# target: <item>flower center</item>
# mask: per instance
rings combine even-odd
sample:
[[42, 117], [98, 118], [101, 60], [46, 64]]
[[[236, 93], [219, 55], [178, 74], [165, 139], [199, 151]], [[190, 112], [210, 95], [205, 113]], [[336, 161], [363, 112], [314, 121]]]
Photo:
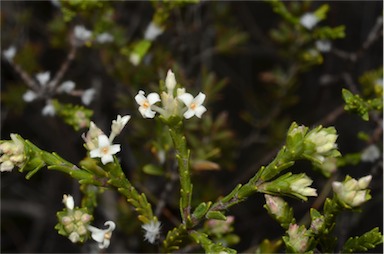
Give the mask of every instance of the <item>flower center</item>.
[[104, 147], [102, 148], [101, 149], [101, 153], [106, 154], [108, 154], [109, 150], [109, 147]]
[[149, 109], [150, 105], [148, 101], [145, 101], [142, 106], [147, 109], [148, 107]]
[[193, 110], [195, 110], [197, 106], [196, 103], [192, 102], [194, 103], [191, 103], [190, 108]]

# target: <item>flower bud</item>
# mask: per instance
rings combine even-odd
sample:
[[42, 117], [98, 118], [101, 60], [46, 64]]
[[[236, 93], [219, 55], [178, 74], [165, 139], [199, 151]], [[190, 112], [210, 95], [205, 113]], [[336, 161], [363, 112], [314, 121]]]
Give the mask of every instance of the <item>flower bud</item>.
[[373, 176], [369, 175], [364, 177], [363, 177], [358, 180], [354, 179], [349, 176], [347, 176], [343, 182], [338, 182], [336, 181], [332, 183], [333, 190], [335, 194], [341, 203], [348, 208], [355, 207], [359, 206], [369, 200], [371, 197], [367, 188]]
[[172, 70], [168, 70], [167, 75], [165, 80], [165, 84], [167, 88], [168, 92], [168, 94], [173, 95], [173, 91], [177, 83], [175, 77], [174, 72], [173, 74]]
[[80, 239], [80, 237], [78, 233], [74, 232], [72, 232], [68, 237], [71, 242], [74, 243], [78, 242]]

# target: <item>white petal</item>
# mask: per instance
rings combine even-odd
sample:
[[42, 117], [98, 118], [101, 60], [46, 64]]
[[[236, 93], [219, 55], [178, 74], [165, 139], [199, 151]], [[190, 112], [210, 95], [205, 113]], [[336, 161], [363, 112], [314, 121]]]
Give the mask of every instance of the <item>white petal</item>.
[[101, 157], [102, 155], [100, 151], [100, 149], [96, 148], [98, 149], [91, 150], [90, 153], [90, 157], [93, 158]]
[[64, 82], [57, 88], [57, 92], [63, 92], [70, 93], [75, 87], [75, 83], [72, 81], [69, 80]]
[[156, 25], [155, 23], [151, 22], [147, 27], [144, 36], [144, 38], [151, 41], [155, 40], [156, 38], [157, 37], [163, 33], [163, 29]]
[[104, 240], [104, 236], [105, 234], [104, 230], [99, 229], [95, 227], [89, 225], [88, 228], [88, 230], [92, 233], [91, 235], [92, 239], [100, 243]]
[[189, 106], [192, 102], [193, 101], [193, 97], [192, 95], [188, 93], [183, 93], [185, 94], [182, 94], [179, 96], [178, 97], [188, 108]]
[[99, 148], [102, 147], [106, 147], [110, 146], [110, 143], [108, 137], [105, 135], [100, 135], [98, 138], [98, 142]]
[[108, 226], [107, 232], [108, 231], [113, 231], [116, 227], [115, 223], [112, 221], [107, 221], [103, 224], [106, 226]]
[[37, 94], [31, 90], [28, 90], [25, 94], [24, 92], [23, 99], [26, 102], [30, 102], [36, 99], [37, 98]]
[[50, 78], [50, 73], [48, 70], [47, 72], [43, 72], [36, 74], [36, 78], [40, 84], [40, 85], [45, 86], [49, 80]]
[[86, 90], [85, 90], [82, 95], [82, 100], [83, 104], [88, 105], [92, 102], [93, 99], [96, 92], [95, 89], [91, 88]]
[[195, 98], [194, 101], [197, 105], [201, 105], [204, 101], [206, 97], [206, 95], [200, 92]]
[[145, 110], [144, 116], [147, 118], [154, 118], [154, 117], [156, 113], [155, 111], [150, 110], [150, 108], [149, 108]]
[[50, 103], [47, 103], [45, 107], [42, 110], [42, 114], [45, 116], [54, 116], [55, 114], [55, 110], [54, 106]]
[[145, 101], [147, 101], [146, 97], [143, 95], [145, 94], [144, 91], [140, 90], [138, 94], [135, 97], [136, 102], [140, 105], [144, 104]]
[[195, 109], [195, 115], [199, 118], [201, 118], [202, 114], [208, 110], [203, 106], [199, 106], [199, 107]]
[[110, 243], [110, 240], [108, 239], [104, 239], [104, 241], [103, 242], [98, 244], [98, 246], [100, 249], [104, 249], [109, 247]]
[[115, 145], [110, 146], [109, 150], [109, 154], [114, 154], [118, 153], [121, 149], [119, 144], [115, 144]]
[[154, 104], [159, 101], [160, 101], [160, 96], [156, 93], [150, 93], [147, 97], [148, 101], [150, 104], [150, 105]]
[[187, 119], [188, 119], [195, 115], [195, 112], [194, 111], [189, 109], [190, 110], [188, 110], [184, 113], [184, 117]]
[[105, 165], [111, 162], [113, 162], [113, 156], [108, 154], [109, 155], [105, 155], [101, 157], [101, 162], [102, 160], [103, 165]]

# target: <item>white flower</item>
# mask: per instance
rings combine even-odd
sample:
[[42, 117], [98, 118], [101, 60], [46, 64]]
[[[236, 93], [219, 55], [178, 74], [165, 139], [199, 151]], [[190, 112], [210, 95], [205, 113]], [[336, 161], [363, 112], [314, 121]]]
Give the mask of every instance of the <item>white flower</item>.
[[52, 103], [48, 102], [47, 102], [46, 106], [42, 109], [42, 115], [47, 116], [54, 116], [56, 111]]
[[361, 155], [361, 160], [365, 162], [373, 162], [379, 158], [380, 158], [380, 151], [377, 146], [372, 144], [373, 145], [371, 145], [364, 149]]
[[48, 71], [46, 72], [41, 72], [37, 74], [35, 75], [37, 76], [35, 76], [41, 86], [46, 86], [46, 85], [50, 79], [50, 72]]
[[190, 94], [189, 93], [185, 93], [178, 96], [179, 99], [187, 106], [187, 110], [184, 114], [184, 118], [188, 119], [195, 115], [199, 118], [201, 118], [201, 116], [207, 109], [201, 104], [204, 102], [206, 95], [200, 92], [195, 98]]
[[63, 194], [65, 195], [63, 195], [63, 199], [62, 201], [65, 205], [68, 208], [66, 209], [73, 210], [74, 208], [74, 200], [72, 196], [70, 195]]
[[135, 66], [136, 66], [140, 63], [141, 59], [140, 55], [136, 53], [131, 53], [129, 57], [129, 61]]
[[332, 45], [330, 41], [328, 40], [317, 40], [315, 43], [316, 48], [321, 52], [326, 53], [324, 52], [329, 52], [331, 49]]
[[88, 105], [92, 102], [93, 99], [96, 92], [94, 88], [90, 88], [90, 89], [85, 90], [82, 95], [81, 99], [83, 103], [83, 104]]
[[8, 171], [12, 171], [15, 165], [19, 167], [21, 167], [25, 164], [24, 146], [23, 142], [19, 140], [15, 134], [10, 134], [12, 140], [8, 141], [6, 141], [0, 144], [0, 170], [1, 172]]
[[335, 133], [333, 128], [329, 128], [325, 129], [320, 129], [318, 130], [316, 129], [310, 132], [307, 136], [306, 140], [314, 145], [315, 145], [315, 155], [314, 153], [315, 158], [319, 160], [320, 164], [324, 162], [327, 156], [331, 155], [337, 148], [337, 144], [335, 143], [337, 139], [337, 135]]
[[319, 22], [319, 20], [316, 15], [315, 15], [312, 13], [305, 13], [305, 14], [301, 16], [300, 20], [300, 24], [306, 28], [310, 30]]
[[119, 115], [118, 115], [116, 120], [113, 120], [112, 122], [111, 129], [111, 133], [109, 138], [110, 142], [112, 142], [115, 136], [119, 135], [120, 134], [122, 130], [128, 122], [130, 120], [131, 116], [127, 115], [123, 117], [122, 117]]
[[2, 155], [2, 157], [0, 159], [1, 164], [0, 165], [0, 172], [4, 172], [6, 171], [11, 172], [14, 167], [14, 164], [9, 160], [4, 160]]
[[75, 87], [75, 83], [72, 81], [69, 80], [64, 82], [57, 88], [57, 92], [62, 93], [62, 92], [69, 93], [73, 91]]
[[106, 43], [111, 42], [115, 39], [114, 38], [110, 33], [105, 32], [100, 34], [96, 37], [96, 41], [100, 43]]
[[369, 190], [366, 190], [372, 178], [371, 174], [367, 176], [363, 177], [358, 180], [352, 178], [348, 176], [346, 178], [343, 182], [338, 182], [336, 181], [332, 183], [333, 190], [340, 201], [351, 207], [359, 206], [369, 200], [371, 197], [369, 194]]
[[3, 51], [3, 56], [4, 56], [6, 60], [11, 61], [12, 61], [16, 53], [16, 47], [14, 46], [10, 46], [9, 48]]
[[113, 162], [113, 155], [120, 151], [120, 145], [118, 144], [111, 145], [107, 136], [103, 134], [98, 137], [98, 147], [90, 151], [90, 157], [93, 158], [97, 158], [95, 157], [101, 158], [101, 160], [104, 165], [110, 162]]
[[74, 34], [76, 38], [77, 39], [84, 42], [89, 40], [91, 37], [92, 36], [92, 32], [91, 31], [86, 29], [84, 26], [78, 25], [74, 27]]
[[142, 227], [145, 231], [145, 233], [144, 237], [149, 243], [153, 244], [158, 237], [159, 236], [161, 223], [157, 221], [150, 221], [149, 223], [142, 225]]
[[165, 80], [165, 84], [167, 88], [169, 94], [172, 95], [173, 95], [173, 91], [177, 83], [175, 77], [174, 73], [170, 70], [168, 70], [167, 75]]
[[144, 38], [147, 40], [153, 41], [154, 40], [160, 35], [163, 33], [163, 29], [158, 26], [153, 22], [151, 22], [147, 27], [144, 36]]
[[35, 92], [31, 90], [26, 90], [28, 91], [24, 93], [23, 96], [23, 100], [26, 102], [31, 102], [37, 98], [38, 96]]
[[136, 102], [140, 105], [139, 110], [139, 111], [144, 118], [152, 118], [155, 116], [156, 112], [151, 110], [151, 106], [156, 103], [160, 101], [160, 96], [156, 93], [150, 93], [146, 98], [144, 94], [145, 94], [144, 91], [140, 90], [138, 94], [135, 97]]
[[306, 175], [301, 178], [297, 179], [292, 182], [290, 186], [291, 190], [300, 194], [304, 196], [317, 196], [316, 189], [307, 187], [311, 185], [313, 181]]
[[116, 227], [114, 222], [112, 221], [108, 221], [103, 224], [106, 226], [108, 226], [108, 228], [103, 230], [92, 226], [91, 225], [87, 226], [88, 230], [92, 233], [91, 234], [92, 239], [99, 243], [98, 246], [101, 249], [107, 248], [110, 244], [110, 240], [112, 236], [112, 233], [115, 228]]

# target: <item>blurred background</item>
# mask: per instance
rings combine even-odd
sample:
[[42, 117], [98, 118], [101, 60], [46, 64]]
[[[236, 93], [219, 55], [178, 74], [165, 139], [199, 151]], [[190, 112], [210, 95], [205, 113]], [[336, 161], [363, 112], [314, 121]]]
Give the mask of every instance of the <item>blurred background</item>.
[[[44, 150], [56, 152], [67, 160], [76, 164], [87, 155], [80, 135], [88, 130], [66, 124], [66, 117], [59, 114], [53, 116], [42, 114], [42, 109], [54, 99], [62, 106], [68, 104], [81, 105], [93, 110], [92, 120], [105, 132], [109, 134], [111, 121], [119, 115], [131, 114], [132, 118], [116, 142], [122, 144], [121, 161], [126, 175], [139, 190], [147, 194], [154, 208], [163, 200], [165, 204], [158, 217], [164, 223], [162, 231], [170, 230], [178, 220], [178, 182], [173, 173], [165, 172], [163, 157], [170, 155], [169, 140], [159, 123], [140, 117], [134, 97], [139, 90], [159, 92], [159, 80], [164, 80], [167, 71], [172, 68], [178, 82], [194, 95], [203, 92], [207, 95], [205, 105], [208, 110], [201, 118], [184, 121], [192, 156], [194, 195], [194, 205], [225, 195], [239, 183], [245, 183], [261, 166], [269, 163], [283, 144], [287, 130], [293, 121], [312, 127], [316, 125], [335, 126], [339, 134], [338, 143], [342, 155], [359, 153], [372, 144], [377, 145], [382, 153], [382, 113], [374, 113], [368, 122], [343, 110], [342, 87], [370, 98], [366, 83], [382, 79], [383, 52], [382, 25], [383, 1], [310, 1], [283, 2], [296, 21], [290, 21], [277, 13], [274, 4], [260, 1], [139, 1], [1, 1], [1, 51], [13, 46], [18, 50], [12, 62], [1, 59], [1, 139], [9, 139], [10, 133], [18, 133]], [[55, 231], [56, 212], [63, 208], [62, 195], [66, 193], [73, 195], [79, 206], [81, 197], [78, 183], [62, 173], [43, 169], [29, 180], [15, 170], [1, 174], [1, 252], [90, 252], [90, 245], [75, 245]], [[372, 174], [372, 199], [364, 205], [361, 213], [344, 213], [339, 217], [336, 231], [340, 247], [351, 236], [360, 235], [375, 227], [383, 228], [383, 186], [382, 157], [372, 162], [346, 162], [331, 178], [341, 180], [348, 174], [356, 178]], [[108, 189], [100, 196], [99, 205], [94, 214], [96, 224], [100, 226], [107, 220], [115, 220], [117, 224], [108, 252], [157, 252], [158, 247], [143, 243], [140, 225], [125, 199]], [[233, 232], [241, 239], [232, 246], [240, 252], [252, 252], [266, 238], [274, 240], [285, 232], [267, 213], [263, 206], [265, 202], [263, 195], [257, 194], [231, 209], [226, 214], [234, 216]], [[76, 93], [49, 93], [28, 103], [22, 99], [29, 87], [16, 65], [32, 78], [39, 72], [49, 71], [53, 78], [62, 68], [67, 64], [59, 83], [70, 80], [76, 84]], [[304, 13], [316, 11], [323, 4], [328, 4], [329, 11], [313, 30], [301, 27], [297, 21]], [[93, 40], [77, 46], [73, 59], [68, 56], [73, 48], [73, 30], [80, 25], [93, 32]], [[294, 208], [297, 222], [314, 206], [322, 207], [321, 200], [311, 199], [307, 202], [285, 198]], [[320, 190], [327, 184], [327, 178], [311, 170], [310, 163], [295, 164], [294, 171], [304, 172], [314, 179], [314, 186]], [[147, 35], [150, 23], [161, 28], [156, 36]], [[84, 103], [84, 91], [94, 91], [91, 103]], [[329, 43], [330, 49], [321, 48], [317, 44], [320, 37]], [[163, 194], [166, 183], [171, 183], [165, 199]], [[200, 252], [192, 247], [181, 251]], [[382, 252], [381, 245], [370, 252]], [[344, 25], [343, 33], [340, 29], [331, 29]]]

